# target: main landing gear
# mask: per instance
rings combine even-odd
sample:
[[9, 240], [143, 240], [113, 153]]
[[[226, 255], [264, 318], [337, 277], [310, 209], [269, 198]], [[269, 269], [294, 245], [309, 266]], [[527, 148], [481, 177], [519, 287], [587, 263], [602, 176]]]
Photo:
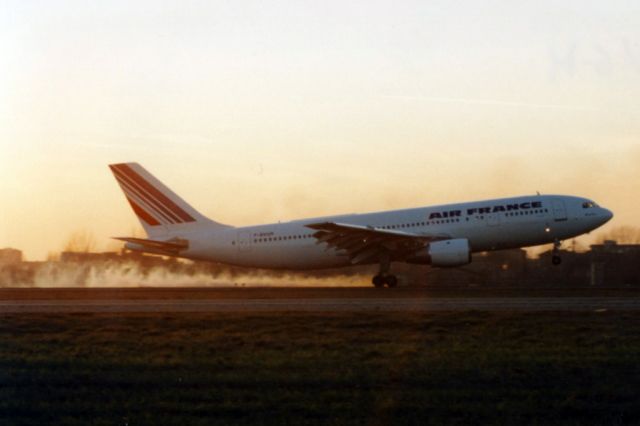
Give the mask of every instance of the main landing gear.
[[380, 261], [380, 269], [379, 273], [372, 278], [372, 284], [377, 288], [385, 287], [385, 283], [388, 288], [396, 287], [398, 282], [396, 276], [392, 274], [389, 274], [390, 265], [390, 261], [388, 256], [384, 256]]
[[384, 287], [386, 283], [386, 285], [391, 288], [397, 286], [397, 276], [390, 274], [378, 274], [373, 277], [372, 282], [375, 287], [378, 288]]
[[559, 250], [561, 245], [561, 241], [557, 240], [555, 240], [553, 244], [552, 257], [552, 263], [555, 267], [561, 264], [562, 260], [559, 254]]

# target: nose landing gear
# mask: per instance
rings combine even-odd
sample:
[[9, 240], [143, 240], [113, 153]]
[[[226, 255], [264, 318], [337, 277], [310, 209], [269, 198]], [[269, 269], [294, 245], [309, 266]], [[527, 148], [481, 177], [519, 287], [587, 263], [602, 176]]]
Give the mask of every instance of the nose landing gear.
[[552, 257], [552, 263], [554, 266], [558, 266], [562, 263], [562, 259], [559, 254], [559, 250], [562, 242], [556, 239], [553, 244]]

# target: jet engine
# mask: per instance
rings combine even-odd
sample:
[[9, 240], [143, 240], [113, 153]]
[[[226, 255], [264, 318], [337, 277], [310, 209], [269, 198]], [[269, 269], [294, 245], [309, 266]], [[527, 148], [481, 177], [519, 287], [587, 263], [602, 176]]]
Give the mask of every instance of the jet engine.
[[468, 239], [450, 239], [448, 240], [436, 241], [431, 243], [412, 258], [407, 260], [410, 263], [429, 264], [438, 267], [448, 267], [461, 266], [471, 262], [471, 251]]

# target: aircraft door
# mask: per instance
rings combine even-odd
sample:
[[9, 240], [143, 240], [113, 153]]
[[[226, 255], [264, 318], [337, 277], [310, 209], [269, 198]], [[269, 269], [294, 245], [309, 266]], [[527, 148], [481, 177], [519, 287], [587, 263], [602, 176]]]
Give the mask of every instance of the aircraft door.
[[247, 252], [251, 250], [252, 246], [252, 236], [251, 232], [247, 231], [239, 231], [237, 240], [238, 242], [238, 251], [243, 252]]
[[552, 207], [554, 219], [556, 221], [563, 221], [567, 220], [567, 216], [565, 204], [563, 200], [552, 200]]

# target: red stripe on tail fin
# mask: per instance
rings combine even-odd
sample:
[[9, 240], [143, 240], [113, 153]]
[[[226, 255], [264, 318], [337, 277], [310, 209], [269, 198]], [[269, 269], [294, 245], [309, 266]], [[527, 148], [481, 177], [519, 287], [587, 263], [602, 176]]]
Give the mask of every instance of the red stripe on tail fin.
[[134, 181], [156, 199], [172, 212], [179, 216], [184, 222], [195, 222], [195, 219], [162, 193], [144, 179], [126, 164], [119, 164], [113, 166]]
[[132, 208], [138, 217], [145, 221], [145, 222], [151, 226], [155, 226], [160, 225], [160, 222], [159, 222], [153, 217], [143, 209], [139, 206], [132, 200], [128, 197], [127, 198]]
[[148, 208], [158, 217], [172, 223], [182, 223], [183, 221], [175, 214], [170, 211], [159, 202], [149, 195], [148, 193], [129, 177], [125, 175], [117, 169], [113, 168], [112, 170], [117, 181], [118, 181], [125, 191], [129, 191], [133, 195], [140, 199], [142, 202], [146, 203]]

